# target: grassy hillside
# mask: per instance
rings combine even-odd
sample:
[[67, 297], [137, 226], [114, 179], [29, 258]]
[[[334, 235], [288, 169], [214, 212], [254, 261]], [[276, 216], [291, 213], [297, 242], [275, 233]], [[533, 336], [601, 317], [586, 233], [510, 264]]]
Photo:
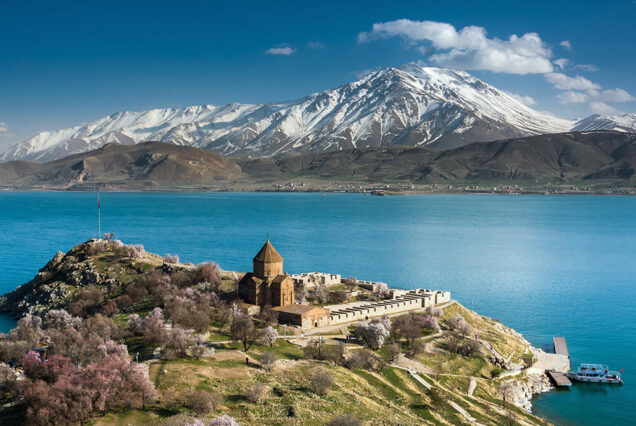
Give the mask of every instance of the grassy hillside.
[[[44, 318], [43, 328], [10, 335], [10, 342], [25, 353], [34, 343], [22, 343], [20, 335], [37, 335], [36, 342], [52, 337], [48, 350], [70, 357], [70, 362], [94, 356], [92, 344], [75, 347], [73, 340], [82, 340], [82, 333], [92, 333], [90, 339], [96, 339], [104, 326], [111, 330], [103, 338], [106, 346], [115, 348], [112, 337], [125, 344], [128, 358], [147, 367], [149, 378], [156, 391], [153, 400], [94, 417], [94, 424], [140, 425], [145, 424], [184, 424], [195, 418], [210, 420], [222, 414], [230, 415], [242, 424], [322, 425], [342, 414], [349, 413], [367, 424], [543, 424], [542, 420], [501, 399], [502, 383], [512, 380], [501, 373], [518, 370], [529, 354], [530, 346], [520, 335], [496, 321], [479, 315], [454, 302], [443, 305], [434, 320], [442, 328], [431, 331], [422, 324], [411, 330], [415, 339], [409, 342], [394, 325], [408, 318], [424, 319], [423, 314], [393, 317], [388, 325], [393, 330], [385, 345], [374, 351], [363, 346], [363, 341], [350, 333], [356, 326], [312, 330], [313, 335], [303, 336], [288, 326], [288, 336], [280, 337], [269, 347], [260, 336], [246, 352], [236, 336], [233, 325], [241, 316], [234, 309], [236, 273], [220, 271], [214, 264], [190, 265], [145, 252], [142, 247], [101, 240], [80, 244], [67, 253], [59, 253], [29, 282], [1, 299], [2, 307], [19, 315], [36, 314]], [[28, 397], [15, 390], [16, 408], [0, 412], [0, 420], [13, 418], [31, 404]], [[53, 309], [65, 309], [77, 317], [65, 325], [50, 326], [47, 313]], [[212, 409], [198, 410], [190, 403], [196, 390], [215, 400]], [[270, 324], [282, 336], [284, 328], [263, 317], [254, 319], [254, 333], [261, 333]], [[334, 382], [324, 392], [317, 390], [311, 380], [320, 371]], [[245, 392], [256, 384], [262, 385], [262, 396], [255, 401]], [[450, 347], [453, 341], [461, 345], [473, 344], [473, 350], [469, 354]], [[452, 323], [458, 314], [470, 330], [463, 333]], [[276, 359], [270, 371], [263, 359], [273, 354]], [[513, 381], [524, 382], [528, 379], [520, 373]], [[22, 354], [11, 358], [19, 365]], [[0, 350], [4, 362], [9, 351]], [[391, 354], [390, 347], [397, 347], [397, 354]], [[315, 345], [322, 347], [316, 356]], [[77, 329], [68, 335], [68, 327]], [[367, 361], [357, 361], [363, 355]]]
[[[480, 382], [475, 398], [466, 396], [468, 382], [444, 379], [437, 381], [433, 376], [423, 375], [426, 380], [433, 384], [433, 392], [427, 390], [405, 370], [389, 366], [379, 372], [352, 370], [322, 362], [296, 359], [292, 343], [278, 342], [275, 351], [281, 356], [278, 366], [268, 374], [255, 363], [245, 366], [243, 353], [233, 349], [219, 349], [212, 360], [177, 360], [153, 364], [150, 371], [161, 398], [172, 398], [191, 389], [201, 389], [222, 395], [222, 405], [213, 413], [198, 418], [211, 419], [222, 413], [229, 414], [242, 424], [319, 425], [343, 413], [351, 413], [367, 424], [471, 424], [449, 405], [451, 401], [465, 409], [482, 424], [545, 424], [541, 420], [511, 405], [503, 409], [494, 389], [497, 385], [487, 386]], [[171, 416], [197, 416], [186, 409], [177, 407], [172, 410], [159, 409], [137, 410], [118, 415], [112, 414], [95, 422], [96, 425], [166, 423], [176, 420]], [[326, 395], [318, 395], [308, 389], [308, 378], [316, 367], [326, 367], [334, 376], [334, 385]], [[243, 389], [255, 382], [265, 384], [267, 391], [261, 403], [251, 403], [242, 396]], [[256, 348], [249, 358], [257, 358], [262, 348]], [[291, 406], [294, 414], [289, 416]]]

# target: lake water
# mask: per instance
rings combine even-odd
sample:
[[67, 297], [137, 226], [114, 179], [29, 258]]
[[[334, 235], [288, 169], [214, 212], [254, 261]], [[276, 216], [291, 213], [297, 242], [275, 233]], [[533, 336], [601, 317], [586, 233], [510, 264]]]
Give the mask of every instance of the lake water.
[[[581, 362], [597, 362], [624, 369], [624, 386], [575, 385], [570, 391], [549, 392], [534, 399], [534, 412], [558, 424], [631, 424], [636, 405], [636, 197], [454, 195], [377, 197], [354, 194], [162, 194], [102, 193], [102, 230], [115, 232], [126, 243], [142, 243], [147, 250], [161, 254], [178, 254], [183, 262], [217, 261], [224, 269], [251, 271], [251, 260], [268, 235], [285, 260], [285, 270], [291, 273], [313, 271], [333, 272], [368, 280], [381, 280], [400, 288], [426, 287], [449, 290], [465, 306], [497, 319], [523, 333], [535, 346], [551, 349], [552, 335], [566, 335], [573, 366]], [[32, 278], [53, 255], [97, 235], [96, 195], [83, 193], [1, 193], [0, 200], [0, 289], [3, 293]], [[5, 320], [0, 326], [8, 327], [11, 322]]]

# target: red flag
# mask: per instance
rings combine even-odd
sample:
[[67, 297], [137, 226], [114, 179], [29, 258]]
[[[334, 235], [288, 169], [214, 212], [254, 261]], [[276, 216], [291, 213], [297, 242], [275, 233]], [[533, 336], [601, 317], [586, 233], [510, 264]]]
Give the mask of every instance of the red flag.
[[99, 209], [101, 208], [100, 203], [100, 196], [98, 192], [98, 209]]

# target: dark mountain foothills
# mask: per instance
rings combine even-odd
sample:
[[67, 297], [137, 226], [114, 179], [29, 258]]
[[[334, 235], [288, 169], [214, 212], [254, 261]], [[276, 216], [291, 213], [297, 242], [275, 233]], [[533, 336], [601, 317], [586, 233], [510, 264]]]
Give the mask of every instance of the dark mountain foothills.
[[459, 148], [443, 151], [433, 149], [398, 146], [345, 150], [275, 159], [237, 159], [198, 149], [159, 142], [149, 142], [132, 145], [109, 144], [99, 149], [42, 164], [14, 160], [0, 165], [0, 186], [6, 189], [44, 189], [67, 190], [118, 189], [188, 189], [235, 190], [264, 188], [268, 185], [300, 179], [310, 182], [304, 189], [311, 190], [316, 182], [444, 184], [497, 183], [502, 184], [543, 183], [588, 185], [597, 183], [632, 187], [636, 181], [636, 134], [608, 131], [593, 131], [541, 135], [487, 142], [477, 142]]

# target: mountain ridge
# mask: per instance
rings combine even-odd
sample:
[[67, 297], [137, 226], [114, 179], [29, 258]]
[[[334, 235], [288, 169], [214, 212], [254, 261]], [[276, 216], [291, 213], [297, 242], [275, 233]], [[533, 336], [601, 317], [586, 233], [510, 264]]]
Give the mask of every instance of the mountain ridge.
[[179, 146], [162, 142], [145, 142], [133, 145], [108, 144], [95, 150], [44, 163], [13, 161], [0, 164], [0, 186], [6, 189], [111, 190], [139, 189], [144, 190], [167, 189], [222, 190], [272, 190], [293, 181], [309, 182], [301, 190], [338, 190], [343, 184], [370, 185], [394, 183], [413, 185], [486, 183], [491, 184], [558, 184], [636, 186], [636, 134], [612, 131], [587, 131], [533, 136], [476, 143], [445, 151], [432, 148], [399, 145], [331, 151], [279, 158], [233, 158], [187, 146]]
[[[153, 140], [196, 147], [234, 157], [271, 157], [347, 149], [393, 145], [430, 146], [441, 149], [453, 148], [477, 141], [489, 141], [507, 138], [568, 131], [578, 124], [533, 110], [506, 93], [462, 71], [407, 64], [398, 68], [386, 68], [368, 74], [360, 79], [337, 88], [312, 94], [300, 99], [278, 103], [210, 105], [118, 112], [85, 125], [41, 133], [15, 145], [0, 154], [0, 161], [23, 159], [31, 161], [44, 162], [91, 150], [110, 142], [130, 144]], [[606, 118], [593, 124], [595, 130], [615, 126]]]
[[626, 114], [614, 115], [610, 115], [594, 114], [587, 117], [576, 122], [572, 129], [574, 131], [603, 130], [611, 130], [629, 132], [634, 132], [636, 128], [636, 113], [624, 113]]

